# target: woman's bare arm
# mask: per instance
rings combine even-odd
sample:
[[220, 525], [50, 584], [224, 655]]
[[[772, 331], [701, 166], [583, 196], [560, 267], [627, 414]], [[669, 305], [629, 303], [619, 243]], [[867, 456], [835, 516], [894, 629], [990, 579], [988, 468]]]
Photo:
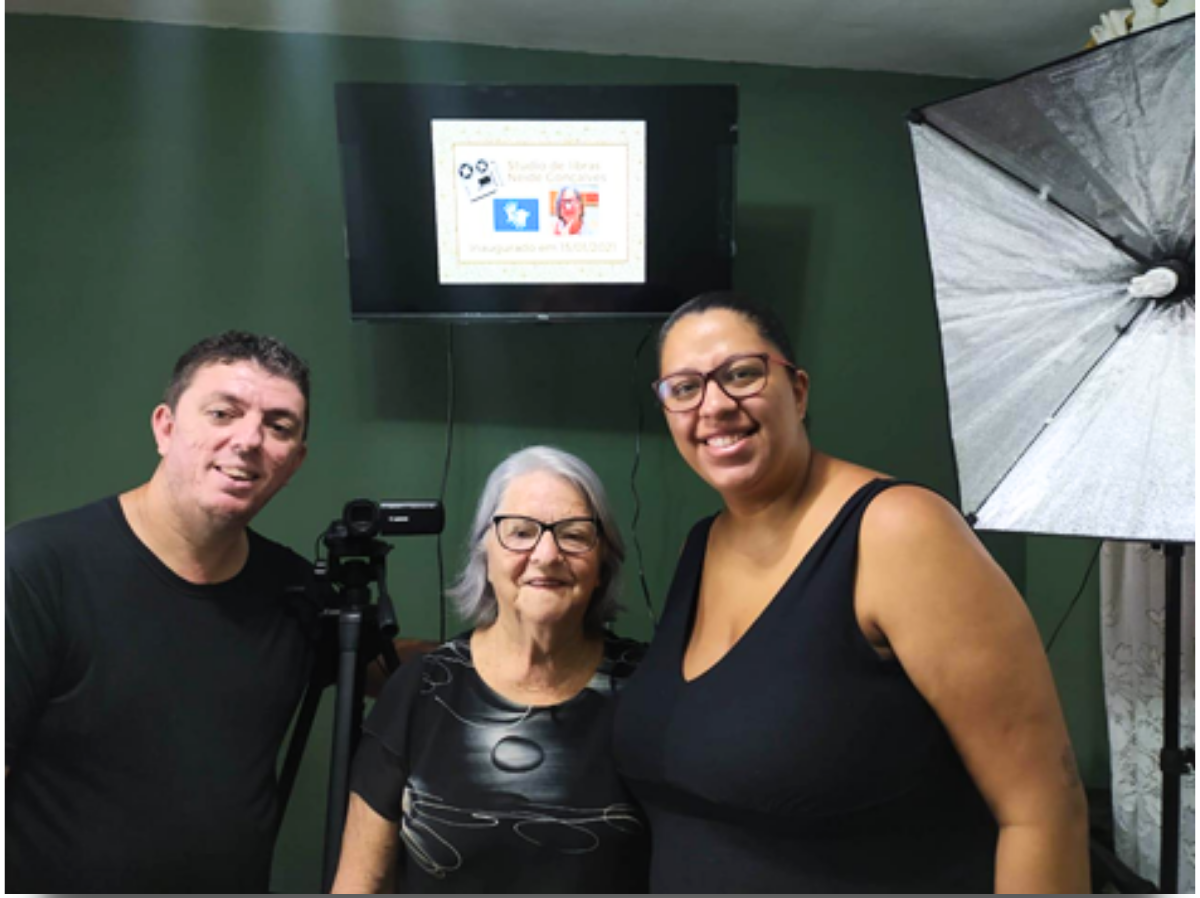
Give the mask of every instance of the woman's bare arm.
[[1089, 891], [1086, 802], [1048, 663], [1035, 626], [1023, 600], [956, 511], [936, 495], [916, 487], [895, 487], [877, 497], [863, 517], [855, 611], [869, 639], [893, 652], [916, 687], [937, 713], [1001, 828], [996, 856], [995, 890], [999, 893], [1085, 893]]
[[394, 892], [395, 866], [399, 847], [398, 824], [380, 815], [356, 793], [351, 793], [339, 865], [332, 890], [332, 894], [377, 894]]

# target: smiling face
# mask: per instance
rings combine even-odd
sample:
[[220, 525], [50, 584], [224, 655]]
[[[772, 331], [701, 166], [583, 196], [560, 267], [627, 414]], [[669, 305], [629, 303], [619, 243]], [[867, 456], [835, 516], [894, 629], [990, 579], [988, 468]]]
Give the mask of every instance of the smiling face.
[[[498, 601], [498, 622], [542, 628], [562, 628], [570, 632], [582, 632], [586, 611], [599, 584], [603, 547], [601, 542], [585, 554], [569, 555], [561, 553], [550, 530], [544, 531], [535, 547], [527, 552], [513, 552], [500, 545], [493, 526], [486, 537], [488, 579]], [[496, 510], [496, 515], [521, 515], [550, 524], [569, 518], [590, 517], [593, 513], [584, 497], [569, 481], [548, 472], [533, 472], [516, 478], [510, 483]]]
[[253, 362], [215, 363], [198, 369], [173, 410], [163, 404], [156, 408], [151, 421], [162, 462], [160, 469], [173, 504], [189, 517], [198, 511], [213, 522], [246, 525], [286, 483], [302, 463], [306, 450], [302, 435], [307, 405], [299, 388], [290, 380], [272, 375]]
[[[760, 394], [739, 400], [730, 399], [714, 382], [707, 383], [701, 406], [691, 411], [665, 415], [678, 451], [697, 474], [718, 491], [727, 502], [771, 499], [802, 474], [809, 450], [802, 422], [807, 407], [808, 379], [803, 371], [792, 372], [773, 362], [769, 366], [767, 386]], [[750, 321], [733, 310], [717, 309], [681, 317], [669, 331], [661, 352], [660, 373], [664, 376], [687, 370], [708, 372], [738, 354], [767, 353], [778, 358], [780, 350], [760, 334]]]
[[579, 218], [582, 212], [582, 203], [580, 195], [574, 188], [565, 188], [560, 195], [559, 209], [560, 215], [564, 220], [571, 220]]

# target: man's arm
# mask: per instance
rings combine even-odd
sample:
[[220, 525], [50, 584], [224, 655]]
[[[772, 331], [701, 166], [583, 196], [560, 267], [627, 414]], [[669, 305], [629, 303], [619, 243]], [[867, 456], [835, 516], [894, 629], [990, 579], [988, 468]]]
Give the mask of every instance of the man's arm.
[[55, 587], [58, 579], [52, 551], [23, 536], [21, 532], [9, 530], [5, 542], [6, 587], [5, 592], [5, 619], [6, 775], [13, 766], [19, 767], [19, 753], [49, 703], [62, 666], [64, 642]]

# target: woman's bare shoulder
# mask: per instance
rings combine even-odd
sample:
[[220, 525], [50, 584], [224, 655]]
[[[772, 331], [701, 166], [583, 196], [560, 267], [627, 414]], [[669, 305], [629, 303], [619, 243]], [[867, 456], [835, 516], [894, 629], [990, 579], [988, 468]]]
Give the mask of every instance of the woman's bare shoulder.
[[840, 505], [865, 485], [879, 479], [892, 479], [889, 474], [865, 467], [843, 459], [817, 454], [814, 458], [813, 474], [818, 482], [818, 488], [821, 494]]
[[914, 484], [901, 483], [882, 492], [873, 500], [864, 513], [862, 526], [864, 539], [897, 542], [901, 545], [924, 542], [932, 537], [940, 536], [954, 543], [964, 539], [973, 540], [972, 532], [959, 511], [945, 498], [933, 490]]

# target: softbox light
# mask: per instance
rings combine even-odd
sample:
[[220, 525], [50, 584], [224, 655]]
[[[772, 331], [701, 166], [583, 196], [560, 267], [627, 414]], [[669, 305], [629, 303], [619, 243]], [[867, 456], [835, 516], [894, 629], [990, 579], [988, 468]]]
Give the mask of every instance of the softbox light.
[[980, 529], [1183, 543], [1195, 540], [1194, 16], [1128, 37], [961, 97], [917, 109], [910, 121], [941, 331], [951, 426], [964, 509]]

